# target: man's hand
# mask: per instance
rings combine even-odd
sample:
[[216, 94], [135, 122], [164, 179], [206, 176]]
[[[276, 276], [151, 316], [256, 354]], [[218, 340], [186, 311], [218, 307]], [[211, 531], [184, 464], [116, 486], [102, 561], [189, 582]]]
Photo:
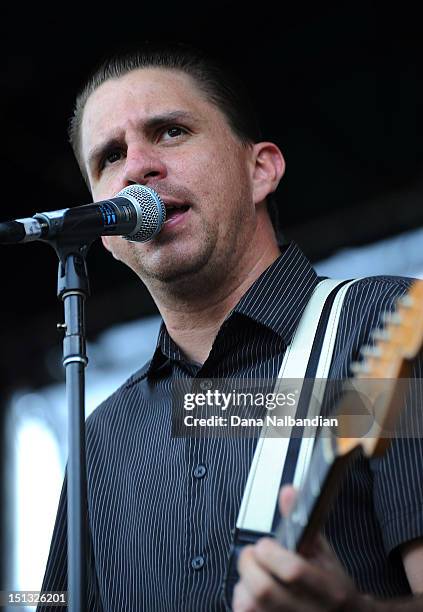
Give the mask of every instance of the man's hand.
[[[319, 535], [309, 558], [305, 559], [285, 549], [271, 538], [263, 538], [256, 545], [245, 547], [239, 559], [238, 568], [240, 579], [234, 591], [233, 608], [235, 612], [252, 612], [270, 610], [289, 612], [329, 612], [333, 611], [352, 612], [366, 612], [375, 609], [371, 599], [359, 594], [325, 540]], [[283, 487], [280, 498], [280, 507], [284, 515], [288, 514], [295, 497], [295, 490], [291, 487]]]

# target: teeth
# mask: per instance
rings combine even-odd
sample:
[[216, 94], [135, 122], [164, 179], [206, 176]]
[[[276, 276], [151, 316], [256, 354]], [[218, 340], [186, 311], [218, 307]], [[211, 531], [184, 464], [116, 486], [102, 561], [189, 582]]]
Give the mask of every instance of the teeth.
[[187, 206], [186, 205], [182, 205], [180, 206], [166, 206], [166, 210], [170, 211], [177, 210], [185, 211], [187, 208]]
[[168, 205], [166, 203], [166, 212], [169, 213], [176, 211], [184, 212], [188, 209], [188, 205], [178, 205], [180, 206]]

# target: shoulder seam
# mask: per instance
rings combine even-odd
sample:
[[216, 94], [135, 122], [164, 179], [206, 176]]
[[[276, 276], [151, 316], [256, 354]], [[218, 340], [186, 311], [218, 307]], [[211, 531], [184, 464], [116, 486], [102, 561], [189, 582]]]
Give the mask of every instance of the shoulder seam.
[[152, 360], [150, 359], [140, 370], [132, 375], [124, 384], [124, 388], [129, 388], [142, 380], [147, 376], [150, 365]]

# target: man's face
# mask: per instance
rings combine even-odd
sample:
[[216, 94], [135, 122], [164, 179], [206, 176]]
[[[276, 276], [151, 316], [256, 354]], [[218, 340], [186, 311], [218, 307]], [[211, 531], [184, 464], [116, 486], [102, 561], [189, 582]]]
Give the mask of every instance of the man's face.
[[243, 147], [232, 132], [222, 112], [207, 100], [191, 77], [179, 71], [149, 68], [135, 70], [118, 79], [107, 81], [94, 91], [88, 100], [83, 114], [81, 143], [82, 155], [95, 201], [109, 198], [131, 183], [138, 183], [154, 188], [167, 206], [176, 206], [175, 210], [167, 212], [169, 221], [154, 239], [146, 243], [132, 243], [118, 237], [106, 237], [103, 241], [116, 258], [126, 263], [144, 280], [155, 279], [165, 282], [178, 282], [208, 268], [210, 272], [226, 268], [242, 251], [254, 232], [255, 210], [252, 186], [253, 164], [252, 157], [253, 147]]

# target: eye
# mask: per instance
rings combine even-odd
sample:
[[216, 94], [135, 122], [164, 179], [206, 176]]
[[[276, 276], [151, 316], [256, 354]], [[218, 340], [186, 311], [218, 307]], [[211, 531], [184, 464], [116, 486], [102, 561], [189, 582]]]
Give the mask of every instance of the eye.
[[100, 163], [101, 168], [102, 168], [110, 164], [112, 164], [116, 162], [121, 158], [122, 154], [121, 150], [115, 149], [106, 153], [101, 161], [101, 165]]
[[171, 126], [171, 127], [164, 128], [166, 129], [162, 132], [162, 137], [166, 140], [173, 139], [176, 137], [187, 134], [187, 130], [179, 126]]

